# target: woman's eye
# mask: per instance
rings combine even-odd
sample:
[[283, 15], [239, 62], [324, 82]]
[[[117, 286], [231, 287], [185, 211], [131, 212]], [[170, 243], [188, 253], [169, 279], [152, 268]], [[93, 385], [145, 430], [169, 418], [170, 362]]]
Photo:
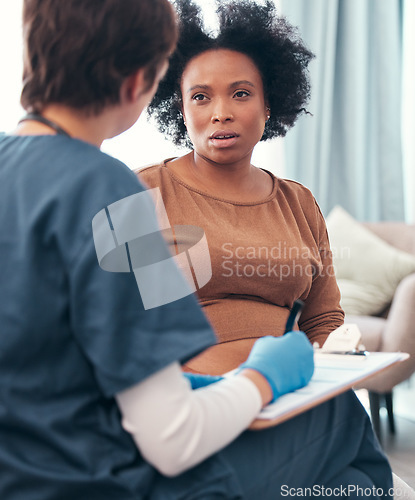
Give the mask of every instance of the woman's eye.
[[207, 98], [206, 97], [206, 96], [202, 94], [198, 93], [200, 94], [195, 94], [192, 98], [192, 99], [197, 101], [201, 101]]
[[246, 97], [250, 95], [249, 92], [242, 90], [238, 91], [234, 94], [234, 97], [241, 98]]

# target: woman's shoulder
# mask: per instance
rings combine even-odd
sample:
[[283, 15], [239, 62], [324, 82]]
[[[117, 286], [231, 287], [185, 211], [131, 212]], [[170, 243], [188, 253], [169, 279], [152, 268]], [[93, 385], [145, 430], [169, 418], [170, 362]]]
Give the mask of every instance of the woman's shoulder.
[[269, 173], [274, 178], [275, 192], [276, 201], [281, 201], [281, 197], [285, 198], [290, 205], [292, 201], [304, 206], [314, 206], [316, 203], [315, 197], [309, 188], [297, 181], [277, 176], [270, 172]]
[[310, 224], [313, 221], [319, 225], [324, 218], [318, 203], [315, 197], [310, 189], [297, 181], [276, 177], [276, 182], [278, 183], [277, 196], [283, 196], [287, 202], [287, 206], [289, 206], [291, 211], [296, 212], [301, 211], [309, 222]]
[[173, 158], [169, 158], [161, 162], [154, 164], [145, 166], [134, 170], [134, 172], [138, 178], [140, 182], [144, 184], [147, 188], [152, 188], [164, 186], [165, 188], [172, 183], [172, 179], [170, 174], [166, 165]]
[[314, 196], [310, 189], [304, 185], [297, 181], [280, 177], [274, 176], [278, 185], [278, 189], [288, 195], [289, 194], [306, 198], [306, 199], [310, 199], [314, 200]]
[[168, 171], [166, 163], [172, 159], [172, 157], [161, 162], [155, 164], [149, 165], [135, 169], [134, 168], [134, 172], [139, 179], [147, 184], [152, 184], [152, 183], [161, 181], [164, 177], [169, 177]]

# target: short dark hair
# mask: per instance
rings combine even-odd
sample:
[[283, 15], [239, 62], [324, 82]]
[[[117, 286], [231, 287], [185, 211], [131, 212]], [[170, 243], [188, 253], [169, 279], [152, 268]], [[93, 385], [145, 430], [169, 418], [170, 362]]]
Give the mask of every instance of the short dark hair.
[[121, 85], [125, 79], [140, 68], [146, 68], [146, 78], [149, 88], [153, 85], [158, 69], [174, 48], [177, 40], [177, 24], [173, 6], [166, 0], [24, 0], [23, 16], [24, 54], [23, 88], [20, 101], [26, 110], [40, 112], [47, 104], [60, 103], [89, 113], [98, 114], [106, 105], [119, 103]]
[[172, 140], [178, 146], [192, 146], [183, 121], [181, 110], [181, 80], [185, 67], [192, 58], [207, 50], [228, 49], [243, 53], [251, 58], [257, 67], [262, 77], [266, 102], [270, 109], [271, 117], [267, 122], [261, 141], [285, 135], [301, 113], [307, 112], [305, 107], [310, 95], [308, 64], [314, 56], [306, 47], [299, 35], [297, 29], [289, 24], [284, 17], [277, 16], [273, 2], [267, 1], [263, 6], [247, 0], [218, 1], [219, 33], [214, 36], [205, 31], [200, 10], [191, 0], [177, 0], [175, 4], [179, 17], [180, 36], [176, 49], [170, 60], [169, 69], [159, 86], [157, 92], [148, 108], [149, 115], [154, 118], [158, 129]]

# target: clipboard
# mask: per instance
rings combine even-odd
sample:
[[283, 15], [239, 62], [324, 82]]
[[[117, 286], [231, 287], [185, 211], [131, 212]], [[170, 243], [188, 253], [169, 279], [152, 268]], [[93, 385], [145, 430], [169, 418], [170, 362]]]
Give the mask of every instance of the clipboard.
[[308, 385], [296, 391], [284, 395], [264, 408], [250, 426], [250, 430], [259, 430], [277, 425], [298, 415], [352, 388], [359, 383], [382, 371], [386, 370], [393, 365], [409, 358], [409, 354], [400, 352], [369, 352], [363, 357], [338, 354], [326, 354], [316, 352], [315, 357], [315, 371]]

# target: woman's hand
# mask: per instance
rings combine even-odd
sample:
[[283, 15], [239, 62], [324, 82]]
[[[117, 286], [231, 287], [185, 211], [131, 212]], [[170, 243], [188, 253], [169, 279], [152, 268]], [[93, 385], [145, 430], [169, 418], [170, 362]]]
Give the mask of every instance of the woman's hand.
[[[241, 370], [251, 369], [260, 373], [267, 381], [272, 391], [272, 397], [271, 402], [275, 401], [279, 396], [303, 387], [310, 381], [314, 370], [314, 364], [313, 349], [308, 339], [304, 333], [299, 331], [292, 331], [280, 337], [265, 336], [256, 341], [248, 357], [247, 361], [240, 366]], [[264, 400], [263, 387], [258, 387]], [[242, 371], [241, 374], [246, 375]]]

